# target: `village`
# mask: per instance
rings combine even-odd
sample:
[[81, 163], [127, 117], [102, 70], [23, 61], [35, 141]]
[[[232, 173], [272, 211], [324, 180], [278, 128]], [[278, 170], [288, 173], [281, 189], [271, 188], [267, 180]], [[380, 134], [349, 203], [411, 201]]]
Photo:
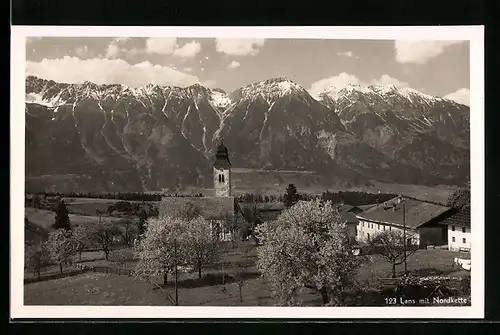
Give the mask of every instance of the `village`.
[[146, 200], [125, 200], [27, 194], [25, 212], [25, 304], [136, 305], [243, 305], [257, 306], [276, 305], [328, 306], [371, 305], [376, 306], [405, 305], [404, 300], [430, 306], [437, 301], [470, 305], [471, 235], [470, 190], [460, 189], [451, 194], [446, 205], [401, 194], [371, 194], [369, 204], [359, 200], [348, 203], [337, 193], [326, 193], [316, 196], [304, 195], [291, 183], [282, 196], [234, 194], [228, 149], [221, 140], [217, 148], [213, 163], [213, 195], [155, 195]]

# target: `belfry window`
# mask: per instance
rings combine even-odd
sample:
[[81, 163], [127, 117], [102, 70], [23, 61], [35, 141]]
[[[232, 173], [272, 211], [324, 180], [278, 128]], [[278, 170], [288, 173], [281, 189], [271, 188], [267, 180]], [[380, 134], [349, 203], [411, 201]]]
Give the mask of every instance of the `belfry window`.
[[222, 175], [219, 174], [218, 178], [219, 176], [219, 183], [222, 183]]
[[225, 181], [224, 175], [221, 175], [222, 179], [221, 177], [222, 181], [223, 184]]

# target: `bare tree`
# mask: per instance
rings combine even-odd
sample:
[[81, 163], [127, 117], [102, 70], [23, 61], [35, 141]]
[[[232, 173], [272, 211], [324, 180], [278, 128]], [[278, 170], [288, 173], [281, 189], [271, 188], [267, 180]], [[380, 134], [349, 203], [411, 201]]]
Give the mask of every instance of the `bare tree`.
[[109, 260], [112, 262], [126, 269], [127, 267], [127, 262], [133, 259], [133, 254], [131, 250], [127, 249], [118, 249], [120, 250], [115, 250], [111, 252], [110, 251]]
[[396, 278], [396, 266], [404, 263], [408, 258], [411, 255], [418, 250], [418, 246], [414, 243], [411, 235], [407, 235], [406, 247], [405, 244], [405, 233], [401, 230], [392, 229], [394, 230], [388, 230], [377, 233], [368, 241], [370, 247], [384, 257], [388, 262], [392, 264], [392, 277]]
[[247, 279], [248, 267], [248, 260], [249, 254], [252, 249], [248, 244], [239, 244], [238, 248], [240, 252], [239, 253], [243, 261], [236, 264], [235, 278], [239, 293], [239, 298], [240, 302], [243, 302], [243, 297], [242, 290], [245, 284]]
[[119, 234], [118, 228], [110, 222], [104, 222], [100, 224], [89, 224], [89, 236], [91, 240], [95, 243], [100, 246], [105, 255], [106, 260], [109, 260], [109, 256], [111, 249], [113, 243], [114, 237], [118, 236]]
[[198, 270], [198, 277], [201, 278], [201, 272], [204, 265], [211, 263], [216, 262], [219, 256], [219, 245], [218, 241], [211, 232], [209, 222], [200, 216], [191, 220], [183, 227], [182, 234], [180, 239], [181, 243], [181, 249], [183, 252], [183, 258], [185, 259], [186, 263], [192, 266]]
[[41, 271], [44, 267], [50, 265], [50, 255], [49, 251], [44, 243], [36, 244], [26, 246], [25, 253], [25, 264], [27, 268], [31, 270], [37, 275], [38, 279], [40, 279]]
[[130, 249], [132, 247], [134, 235], [138, 234], [137, 233], [137, 227], [133, 224], [131, 220], [127, 219], [123, 219], [125, 220], [121, 220], [116, 224], [117, 228], [117, 232], [121, 237], [124, 246]]
[[238, 237], [238, 233], [240, 229], [244, 226], [245, 222], [241, 216], [237, 215], [231, 215], [231, 213], [226, 212], [222, 215], [221, 219], [223, 230], [229, 232], [231, 241], [231, 245], [233, 248], [236, 247], [236, 241]]

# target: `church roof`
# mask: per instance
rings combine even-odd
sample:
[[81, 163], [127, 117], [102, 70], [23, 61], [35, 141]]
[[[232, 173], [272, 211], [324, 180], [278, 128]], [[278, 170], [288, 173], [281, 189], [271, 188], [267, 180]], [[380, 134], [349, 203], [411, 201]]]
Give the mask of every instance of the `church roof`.
[[224, 146], [223, 141], [224, 140], [221, 140], [217, 148], [215, 158], [214, 167], [219, 168], [227, 167], [231, 166], [231, 164], [229, 160], [229, 155], [227, 147]]
[[234, 217], [235, 205], [234, 197], [163, 197], [159, 205], [159, 212], [160, 216], [174, 215], [176, 211], [180, 209], [187, 202], [193, 203], [200, 211], [202, 216], [206, 219], [216, 219], [221, 218], [228, 214]]

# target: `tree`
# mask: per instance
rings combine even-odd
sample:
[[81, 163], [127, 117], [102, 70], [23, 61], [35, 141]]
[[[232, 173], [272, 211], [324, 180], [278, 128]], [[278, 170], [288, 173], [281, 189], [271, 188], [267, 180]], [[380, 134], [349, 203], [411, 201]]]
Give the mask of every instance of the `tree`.
[[138, 277], [148, 280], [153, 276], [159, 274], [163, 275], [164, 285], [167, 285], [167, 275], [174, 270], [176, 262], [179, 265], [181, 252], [177, 252], [177, 260], [175, 257], [175, 247], [179, 246], [178, 239], [180, 238], [183, 226], [186, 224], [186, 221], [180, 218], [172, 217], [162, 217], [158, 218], [149, 218], [145, 231], [135, 250], [134, 257], [139, 260], [134, 271]]
[[138, 231], [138, 235], [139, 237], [143, 235], [145, 231], [145, 227], [147, 223], [148, 219], [148, 215], [147, 211], [143, 208], [140, 212], [139, 214]]
[[120, 266], [126, 268], [126, 266], [127, 262], [133, 259], [133, 253], [128, 249], [120, 249], [110, 252], [109, 259], [109, 260], [114, 263], [115, 263]]
[[37, 276], [40, 280], [41, 270], [42, 268], [50, 264], [50, 254], [45, 243], [35, 244], [26, 246], [25, 257], [25, 265], [28, 269], [33, 271]]
[[244, 226], [245, 222], [243, 218], [239, 215], [235, 215], [233, 216], [229, 214], [231, 213], [224, 213], [221, 219], [222, 225], [223, 230], [229, 232], [231, 240], [231, 244], [233, 248], [236, 246], [236, 240], [238, 237], [238, 233], [240, 229]]
[[470, 191], [469, 189], [457, 189], [456, 191], [451, 194], [450, 195], [447, 200], [446, 206], [461, 209], [467, 206], [470, 206], [471, 202], [471, 198]]
[[180, 218], [188, 221], [197, 217], [200, 216], [201, 212], [194, 202], [190, 201], [182, 202], [182, 206], [181, 206], [174, 211], [173, 215], [174, 217], [178, 217]]
[[120, 220], [117, 224], [117, 232], [121, 237], [122, 240], [125, 247], [130, 248], [132, 247], [133, 238], [136, 233], [136, 229], [133, 228], [135, 228], [131, 221], [127, 219], [123, 219], [125, 220]]
[[407, 232], [406, 236], [407, 240], [406, 247], [406, 258], [405, 255], [405, 235], [403, 231], [394, 229], [389, 231], [388, 230], [377, 233], [368, 241], [371, 248], [377, 251], [390, 263], [392, 264], [392, 277], [396, 278], [396, 266], [405, 262], [405, 260], [418, 249], [416, 245], [412, 243], [413, 240]]
[[248, 260], [250, 252], [253, 249], [247, 244], [240, 244], [239, 249], [239, 253], [243, 261], [236, 264], [236, 270], [234, 275], [238, 288], [239, 294], [239, 298], [240, 302], [243, 302], [243, 298], [242, 289], [246, 282], [248, 270]]
[[297, 189], [294, 184], [289, 184], [286, 190], [284, 197], [284, 203], [287, 208], [291, 207], [297, 203], [299, 199], [299, 196], [297, 192]]
[[53, 225], [54, 230], [55, 229], [61, 229], [70, 230], [71, 228], [68, 212], [66, 205], [63, 200], [60, 200], [56, 206], [55, 211], [55, 221]]
[[51, 258], [59, 264], [60, 268], [60, 273], [63, 274], [63, 265], [69, 262], [76, 253], [78, 249], [78, 244], [72, 235], [70, 231], [63, 229], [58, 229], [50, 232], [46, 245]]
[[95, 243], [92, 238], [92, 231], [91, 228], [93, 227], [88, 224], [80, 224], [73, 229], [72, 236], [76, 242], [77, 250], [79, 254], [79, 260], [81, 260], [81, 255], [84, 250], [91, 247], [95, 245]]
[[292, 305], [297, 303], [296, 298], [297, 293], [304, 287], [312, 289], [319, 293], [324, 304], [343, 305], [345, 292], [353, 286], [352, 280], [363, 259], [361, 256], [355, 256], [348, 239], [347, 227], [340, 213], [336, 212], [330, 202], [322, 202], [317, 200], [310, 202], [300, 201], [294, 206], [284, 210], [277, 220], [271, 224], [266, 222], [256, 228], [257, 237], [262, 245], [258, 250], [258, 256], [257, 267], [270, 286], [274, 294], [279, 297], [283, 305]]
[[89, 233], [89, 237], [92, 242], [100, 247], [105, 254], [106, 260], [109, 260], [109, 255], [111, 251], [111, 247], [113, 243], [114, 237], [119, 236], [118, 228], [110, 222], [104, 222], [100, 224], [88, 224]]
[[209, 222], [200, 216], [199, 216], [190, 220], [184, 225], [181, 238], [181, 247], [185, 261], [187, 264], [192, 266], [198, 270], [198, 277], [201, 278], [201, 272], [204, 265], [211, 263], [216, 262], [218, 258], [218, 240], [211, 231]]

